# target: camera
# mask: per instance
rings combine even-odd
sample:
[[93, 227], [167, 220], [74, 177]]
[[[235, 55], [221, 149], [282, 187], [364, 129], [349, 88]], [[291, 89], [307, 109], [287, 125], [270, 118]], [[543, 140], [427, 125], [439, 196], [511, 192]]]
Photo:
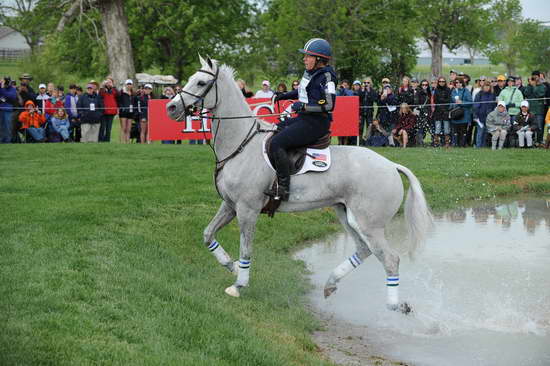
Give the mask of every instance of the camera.
[[4, 88], [9, 88], [11, 84], [11, 78], [8, 76], [4, 76], [3, 81]]

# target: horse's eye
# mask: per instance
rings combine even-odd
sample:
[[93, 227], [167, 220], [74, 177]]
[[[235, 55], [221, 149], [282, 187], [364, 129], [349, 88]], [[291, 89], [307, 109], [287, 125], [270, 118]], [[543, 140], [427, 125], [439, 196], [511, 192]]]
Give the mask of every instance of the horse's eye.
[[200, 86], [205, 86], [206, 84], [206, 82], [205, 82], [201, 80], [202, 81], [198, 81], [197, 85]]

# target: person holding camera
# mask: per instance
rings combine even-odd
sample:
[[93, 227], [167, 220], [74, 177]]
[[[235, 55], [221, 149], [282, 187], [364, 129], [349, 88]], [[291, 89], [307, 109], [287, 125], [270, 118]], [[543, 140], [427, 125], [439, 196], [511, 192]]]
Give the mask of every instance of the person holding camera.
[[30, 100], [26, 102], [24, 108], [26, 109], [19, 116], [19, 122], [22, 124], [20, 129], [24, 131], [26, 135], [31, 135], [32, 139], [38, 142], [46, 142], [46, 131], [43, 127], [46, 121], [45, 115], [40, 113], [38, 109], [33, 101]]
[[102, 87], [100, 88], [99, 93], [103, 100], [105, 106], [100, 127], [99, 138], [99, 142], [110, 142], [111, 131], [112, 127], [112, 123], [114, 118], [118, 112], [118, 106], [117, 99], [119, 96], [119, 92], [114, 86], [114, 82], [112, 78], [108, 77], [103, 83]]
[[17, 95], [16, 88], [11, 85], [11, 79], [8, 77], [4, 77], [0, 82], [0, 143], [12, 143], [12, 116]]
[[[394, 129], [397, 122], [397, 113], [398, 99], [389, 83], [389, 79], [385, 78], [382, 81], [382, 89], [379, 96], [378, 101], [378, 109], [379, 113], [378, 115], [379, 121], [381, 125], [384, 130], [390, 131]], [[393, 141], [394, 140], [390, 139], [390, 145], [393, 145]]]

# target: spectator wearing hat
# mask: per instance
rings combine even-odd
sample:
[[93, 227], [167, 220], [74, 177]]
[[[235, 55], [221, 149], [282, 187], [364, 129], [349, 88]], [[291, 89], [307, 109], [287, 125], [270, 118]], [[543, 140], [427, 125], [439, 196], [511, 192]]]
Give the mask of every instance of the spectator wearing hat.
[[450, 84], [454, 85], [454, 81], [457, 79], [458, 75], [458, 71], [451, 69], [449, 73], [449, 78]]
[[519, 147], [522, 148], [526, 147], [529, 148], [533, 147], [533, 134], [538, 128], [537, 122], [534, 115], [529, 111], [529, 107], [530, 103], [525, 100], [521, 102], [521, 111], [517, 116], [515, 122], [513, 122], [513, 130], [517, 133]]
[[114, 81], [112, 78], [108, 77], [103, 83], [102, 87], [99, 90], [99, 95], [102, 97], [105, 108], [103, 112], [103, 115], [100, 127], [99, 136], [99, 142], [110, 142], [111, 135], [112, 123], [114, 118], [118, 112], [118, 105], [117, 100], [119, 96], [119, 92], [114, 85]]
[[24, 83], [27, 85], [27, 89], [29, 93], [34, 95], [36, 94], [31, 86], [31, 83], [33, 79], [31, 75], [32, 74], [24, 73], [19, 77], [20, 83], [20, 85]]
[[507, 79], [507, 85], [500, 93], [497, 97], [497, 100], [505, 102], [507, 110], [511, 118], [511, 122], [513, 122], [516, 116], [520, 111], [520, 103], [524, 100], [523, 95], [519, 89], [515, 85], [515, 78], [511, 77]]
[[36, 98], [36, 96], [30, 87], [27, 83], [22, 82], [19, 86], [18, 91], [20, 96], [22, 100], [22, 105], [24, 105], [28, 100], [32, 100], [34, 102]]
[[120, 128], [120, 143], [128, 143], [130, 140], [130, 133], [133, 121], [136, 117], [137, 107], [137, 100], [136, 94], [133, 87], [133, 81], [129, 79], [125, 81], [125, 85], [120, 93], [118, 101], [119, 110]]
[[24, 107], [25, 109], [19, 116], [19, 121], [21, 125], [20, 129], [24, 132], [32, 137], [32, 139], [38, 142], [44, 142], [46, 139], [46, 132], [43, 126], [46, 121], [44, 114], [39, 113], [38, 109], [36, 107], [35, 103], [31, 100], [26, 102]]
[[438, 85], [432, 95], [432, 99], [434, 106], [433, 116], [432, 118], [435, 124], [434, 146], [440, 146], [440, 137], [442, 133], [444, 134], [446, 147], [450, 147], [451, 137], [451, 132], [449, 116], [449, 106], [451, 102], [451, 90], [447, 86], [447, 80], [443, 77], [438, 77]]
[[39, 85], [39, 92], [37, 96], [36, 97], [36, 106], [37, 106], [40, 113], [44, 115], [46, 114], [46, 103], [50, 98], [46, 91], [46, 84], [42, 83], [40, 84]]
[[270, 88], [270, 82], [267, 80], [263, 80], [262, 83], [262, 89], [257, 91], [254, 97], [257, 98], [272, 98], [274, 94], [272, 90]]
[[77, 103], [77, 107], [79, 114], [79, 118], [81, 125], [81, 142], [98, 142], [99, 132], [100, 125], [103, 113], [103, 103], [101, 98], [98, 94], [94, 92], [94, 84], [88, 83], [85, 94], [80, 97]]
[[148, 122], [148, 105], [150, 100], [154, 98], [152, 92], [153, 88], [151, 84], [145, 84], [144, 86], [142, 95], [138, 99], [138, 107], [140, 126], [140, 143], [150, 143], [149, 139]]
[[476, 96], [474, 103], [473, 114], [474, 112], [474, 121], [476, 125], [476, 148], [481, 148], [485, 146], [486, 136], [487, 133], [486, 124], [487, 115], [491, 112], [496, 108], [496, 96], [493, 94], [491, 84], [489, 83], [485, 83], [482, 88], [482, 89]]
[[543, 140], [544, 128], [545, 108], [545, 104], [543, 99], [546, 93], [546, 87], [541, 83], [540, 78], [533, 74], [529, 80], [529, 85], [525, 87], [525, 98], [529, 101], [530, 111], [534, 116], [538, 130], [538, 133], [536, 137], [536, 141], [539, 145]]
[[336, 95], [339, 96], [352, 96], [354, 95], [350, 87], [349, 81], [344, 79], [341, 83], [340, 86], [337, 91]]
[[[413, 105], [414, 103], [414, 94], [413, 89], [410, 82], [410, 78], [406, 76], [402, 78], [402, 82], [397, 92], [398, 104], [407, 103], [407, 105]], [[416, 83], [418, 84], [417, 80]]]
[[0, 143], [11, 143], [12, 139], [12, 116], [14, 109], [14, 107], [17, 102], [17, 93], [16, 88], [11, 85], [11, 80], [6, 77], [0, 80]]
[[502, 75], [498, 75], [496, 81], [496, 85], [493, 86], [493, 93], [498, 97], [503, 89], [506, 87], [506, 82], [507, 78], [504, 75], [500, 74]]
[[499, 150], [503, 148], [507, 133], [507, 132], [511, 125], [510, 117], [506, 109], [506, 103], [503, 101], [499, 101], [495, 110], [490, 113], [487, 117], [486, 123], [488, 132], [492, 135], [492, 150], [496, 150], [498, 142], [498, 145]]
[[472, 103], [471, 92], [465, 88], [465, 84], [463, 79], [460, 77], [455, 80], [455, 89], [452, 90], [451, 97], [452, 103], [450, 107], [452, 109], [458, 107], [462, 108], [464, 112], [463, 118], [450, 120], [456, 141], [456, 145], [460, 147], [465, 147], [467, 144], [467, 126], [471, 123]]

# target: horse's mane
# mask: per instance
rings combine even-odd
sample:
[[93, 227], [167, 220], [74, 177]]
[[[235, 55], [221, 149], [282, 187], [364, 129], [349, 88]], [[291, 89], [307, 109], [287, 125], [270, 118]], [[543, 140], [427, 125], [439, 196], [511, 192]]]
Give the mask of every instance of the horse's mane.
[[[238, 88], [235, 80], [236, 72], [234, 68], [228, 65], [224, 64], [223, 64], [219, 66], [219, 73], [229, 82], [233, 83], [234, 86]], [[257, 118], [256, 121], [260, 124], [261, 128], [270, 129], [268, 128], [273, 128], [273, 124], [262, 120], [261, 118]], [[243, 95], [242, 97], [243, 103], [246, 103], [245, 98]], [[242, 95], [242, 93], [238, 93], [240, 94]]]

